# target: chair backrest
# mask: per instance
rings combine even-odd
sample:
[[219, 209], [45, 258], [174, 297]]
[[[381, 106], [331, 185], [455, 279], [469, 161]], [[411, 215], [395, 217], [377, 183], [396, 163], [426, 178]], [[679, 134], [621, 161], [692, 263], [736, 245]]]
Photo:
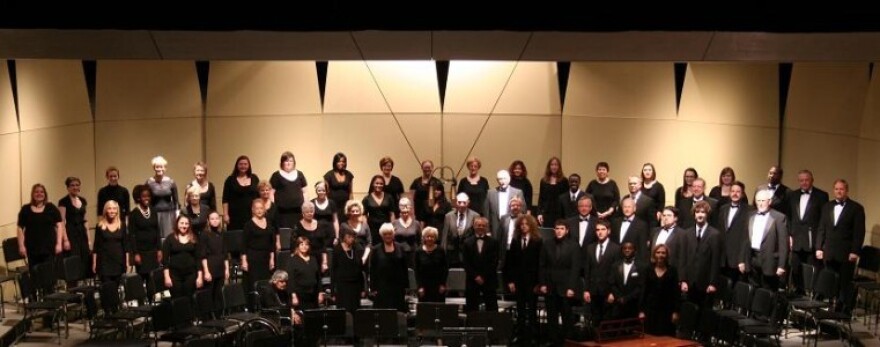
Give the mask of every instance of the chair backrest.
[[140, 304], [144, 304], [148, 296], [143, 280], [140, 275], [134, 274], [126, 274], [122, 276], [122, 283], [124, 291], [124, 298], [126, 302], [136, 301]]
[[34, 281], [35, 288], [38, 293], [49, 293], [53, 291], [57, 282], [57, 275], [55, 269], [54, 262], [48, 261], [34, 266], [31, 271], [32, 278]]
[[214, 309], [213, 294], [211, 290], [207, 289], [202, 289], [197, 291], [194, 296], [195, 300], [195, 308], [196, 312], [195, 314], [199, 320], [204, 321], [208, 321], [214, 319], [213, 313]]
[[732, 300], [732, 281], [729, 277], [722, 275], [718, 275], [718, 281], [719, 285], [715, 296], [716, 303], [720, 302], [722, 307], [730, 307]]
[[281, 248], [281, 250], [292, 250], [291, 240], [292, 242], [292, 228], [279, 228], [278, 230]]
[[769, 317], [772, 313], [774, 303], [775, 295], [773, 292], [765, 288], [759, 288], [755, 290], [752, 301], [750, 310], [753, 318], [762, 319], [769, 319]]
[[229, 253], [236, 256], [242, 252], [244, 248], [243, 245], [243, 230], [228, 230], [222, 233], [224, 245]]
[[859, 255], [858, 266], [859, 271], [869, 271], [876, 278], [877, 273], [880, 272], [880, 249], [867, 245], [862, 247]]
[[7, 268], [10, 268], [8, 263], [25, 259], [19, 254], [18, 243], [17, 237], [7, 238], [8, 239], [3, 240], [2, 245], [5, 263], [7, 264]]
[[838, 294], [838, 287], [839, 275], [832, 270], [825, 268], [820, 271], [816, 280], [814, 288], [814, 296], [820, 296], [826, 299], [836, 298]]
[[746, 310], [750, 307], [751, 297], [752, 299], [753, 286], [743, 281], [738, 281], [734, 287], [733, 309], [742, 311]]
[[[283, 270], [291, 274], [291, 250], [283, 250], [276, 252], [275, 266], [277, 270]], [[319, 261], [320, 263], [320, 258]]]
[[476, 311], [467, 313], [467, 327], [480, 327], [489, 328], [489, 339], [494, 342], [506, 345], [513, 333], [513, 321], [510, 313], [500, 312]]
[[62, 260], [62, 272], [61, 276], [64, 281], [70, 282], [74, 282], [79, 281], [83, 279], [83, 275], [82, 262], [79, 256], [73, 256], [67, 257]]
[[151, 331], [156, 332], [168, 330], [171, 327], [173, 314], [172, 312], [171, 301], [166, 299], [167, 300], [160, 300], [157, 306], [150, 311], [150, 322], [149, 326]]
[[245, 307], [247, 303], [245, 294], [241, 283], [230, 283], [222, 288], [223, 306], [225, 312], [227, 313], [241, 309]]
[[464, 292], [465, 288], [466, 277], [465, 270], [461, 268], [450, 268], [447, 279], [447, 291], [454, 291], [462, 293]]
[[148, 282], [146, 287], [148, 298], [151, 302], [151, 303], [155, 301], [155, 296], [165, 291], [164, 274], [164, 268], [158, 268], [151, 271], [148, 278]]
[[816, 267], [810, 264], [801, 264], [802, 270], [801, 271], [804, 289], [807, 294], [811, 294], [813, 290], [815, 282], [816, 276]]

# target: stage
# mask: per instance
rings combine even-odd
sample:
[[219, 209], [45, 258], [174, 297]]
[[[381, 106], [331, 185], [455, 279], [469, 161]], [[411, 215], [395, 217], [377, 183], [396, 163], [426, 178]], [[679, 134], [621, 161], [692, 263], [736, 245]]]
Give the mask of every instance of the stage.
[[568, 347], [686, 347], [701, 346], [701, 344], [694, 341], [678, 339], [670, 337], [662, 337], [646, 335], [642, 338], [625, 339], [602, 342], [598, 342], [592, 341], [584, 342], [566, 341], [565, 346]]

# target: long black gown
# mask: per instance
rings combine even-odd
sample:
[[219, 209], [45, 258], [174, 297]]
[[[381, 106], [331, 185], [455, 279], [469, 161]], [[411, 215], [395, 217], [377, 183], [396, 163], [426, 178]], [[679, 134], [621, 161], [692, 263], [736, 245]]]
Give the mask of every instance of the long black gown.
[[330, 273], [331, 273], [331, 283], [336, 300], [337, 307], [345, 309], [350, 312], [353, 312], [360, 308], [360, 304], [361, 294], [364, 290], [364, 272], [365, 268], [362, 259], [364, 251], [356, 242], [350, 251], [346, 252], [341, 245], [336, 245], [332, 253]]
[[128, 231], [133, 243], [131, 248], [135, 254], [140, 255], [141, 260], [141, 264], [135, 264], [137, 273], [146, 278], [150, 272], [159, 267], [159, 263], [157, 257], [157, 253], [160, 249], [161, 245], [161, 239], [157, 214], [151, 212], [148, 219], [136, 206], [129, 215]]
[[440, 293], [439, 289], [441, 285], [446, 285], [449, 270], [446, 258], [446, 252], [438, 246], [430, 252], [425, 251], [422, 247], [419, 247], [415, 256], [415, 271], [417, 286], [424, 289], [424, 295], [419, 298], [419, 302], [434, 302], [441, 303], [445, 301], [445, 293]]
[[274, 202], [277, 207], [278, 215], [276, 223], [278, 228], [292, 228], [301, 218], [302, 213], [301, 208], [304, 202], [303, 197], [303, 188], [307, 187], [307, 182], [303, 173], [299, 170], [295, 170], [297, 174], [296, 180], [291, 181], [284, 177], [277, 171], [273, 173], [270, 179], [270, 183], [275, 191], [274, 196]]
[[559, 196], [568, 191], [569, 187], [567, 179], [564, 178], [557, 180], [556, 184], [550, 184], [541, 179], [540, 183], [539, 204], [539, 212], [543, 217], [543, 221], [542, 226], [552, 228], [554, 225], [556, 220], [563, 217], [561, 206], [559, 203]]
[[254, 223], [250, 218], [244, 225], [243, 240], [245, 247], [244, 253], [247, 257], [248, 266], [247, 277], [245, 284], [245, 288], [250, 292], [254, 287], [254, 282], [262, 280], [267, 280], [271, 277], [270, 258], [275, 248], [275, 240], [276, 230], [267, 220], [267, 224], [266, 228], [261, 228]]
[[87, 202], [83, 197], [79, 197], [81, 204], [80, 208], [76, 208], [73, 204], [69, 194], [59, 200], [58, 207], [65, 207], [65, 227], [70, 245], [70, 251], [66, 253], [69, 256], [76, 256], [80, 257], [81, 263], [82, 275], [86, 277], [92, 277], [91, 255], [86, 228], [85, 226], [87, 209]]
[[339, 220], [343, 220], [345, 216], [343, 211], [341, 211], [344, 207], [346, 203], [350, 198], [352, 193], [352, 183], [354, 176], [350, 171], [344, 170], [345, 179], [341, 182], [337, 179], [334, 170], [331, 170], [324, 174], [324, 179], [327, 183], [327, 194], [329, 199], [332, 200], [337, 208], [337, 215]]
[[385, 252], [384, 244], [379, 244], [373, 247], [370, 257], [370, 275], [371, 291], [376, 292], [373, 304], [375, 308], [383, 308], [396, 309], [401, 312], [407, 312], [407, 307], [405, 300], [405, 291], [408, 284], [408, 272], [404, 255], [400, 244], [395, 244], [393, 252]]
[[107, 227], [96, 226], [95, 231], [94, 249], [97, 256], [96, 270], [102, 281], [118, 281], [121, 275], [125, 273], [125, 253], [129, 250], [126, 244], [127, 236], [127, 232], [125, 226], [121, 224], [119, 230], [111, 231]]
[[645, 313], [645, 332], [654, 335], [675, 336], [676, 327], [672, 320], [672, 314], [678, 311], [680, 296], [680, 289], [678, 285], [678, 275], [675, 267], [670, 266], [662, 277], [658, 277], [653, 267], [648, 269], [645, 284], [643, 297], [640, 305], [641, 311]]
[[253, 173], [250, 177], [251, 181], [250, 185], [246, 186], [241, 186], [235, 176], [228, 176], [224, 183], [223, 191], [222, 202], [228, 204], [229, 214], [229, 222], [227, 226], [227, 230], [242, 230], [246, 221], [251, 218], [251, 205], [254, 199], [259, 198], [259, 189], [258, 191], [259, 177]]
[[371, 194], [367, 194], [362, 201], [364, 208], [364, 213], [367, 217], [367, 222], [372, 233], [372, 241], [374, 245], [382, 241], [379, 235], [379, 230], [382, 224], [386, 223], [390, 223], [392, 214], [395, 208], [392, 204], [391, 194], [383, 194], [383, 199], [378, 204]]

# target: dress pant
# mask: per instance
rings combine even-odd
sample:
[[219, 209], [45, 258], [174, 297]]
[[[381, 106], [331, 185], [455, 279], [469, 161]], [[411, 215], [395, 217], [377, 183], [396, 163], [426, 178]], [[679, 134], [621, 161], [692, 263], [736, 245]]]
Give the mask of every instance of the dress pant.
[[790, 273], [792, 277], [791, 279], [795, 289], [796, 294], [803, 295], [805, 294], [803, 278], [803, 272], [802, 265], [807, 264], [815, 266], [814, 251], [792, 251], [791, 268]]
[[483, 285], [479, 285], [472, 279], [468, 279], [466, 283], [466, 299], [465, 312], [479, 311], [479, 304], [485, 304], [485, 311], [490, 312], [497, 312], [498, 308], [496, 292], [496, 288], [485, 281]]
[[[561, 346], [565, 339], [572, 333], [574, 324], [574, 319], [572, 311], [572, 306], [573, 300], [562, 296], [555, 292], [547, 293], [546, 299], [547, 311], [547, 318], [549, 330], [549, 339], [552, 344]], [[559, 324], [560, 314], [562, 323], [561, 330]]]
[[856, 265], [855, 262], [845, 261], [842, 262], [838, 261], [825, 260], [825, 267], [834, 271], [839, 275], [838, 288], [838, 303], [837, 307], [838, 311], [846, 312], [850, 312], [855, 305], [854, 298], [853, 284], [852, 281]]
[[768, 289], [775, 293], [777, 292], [780, 286], [780, 282], [779, 277], [775, 275], [776, 268], [772, 269], [773, 275], [769, 276], [764, 275], [764, 269], [762, 268], [759, 256], [759, 252], [752, 250], [750, 278], [751, 284], [757, 287]]

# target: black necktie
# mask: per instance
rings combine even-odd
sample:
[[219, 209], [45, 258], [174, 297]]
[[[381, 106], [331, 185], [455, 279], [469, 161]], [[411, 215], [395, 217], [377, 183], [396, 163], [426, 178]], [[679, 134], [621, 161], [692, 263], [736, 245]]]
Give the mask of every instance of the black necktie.
[[599, 250], [598, 257], [597, 261], [600, 261], [603, 255], [604, 251], [604, 243], [600, 243], [602, 244], [599, 244]]
[[698, 242], [701, 241], [702, 235], [702, 228], [700, 228], [698, 227], [696, 231], [697, 232], [696, 237]]

